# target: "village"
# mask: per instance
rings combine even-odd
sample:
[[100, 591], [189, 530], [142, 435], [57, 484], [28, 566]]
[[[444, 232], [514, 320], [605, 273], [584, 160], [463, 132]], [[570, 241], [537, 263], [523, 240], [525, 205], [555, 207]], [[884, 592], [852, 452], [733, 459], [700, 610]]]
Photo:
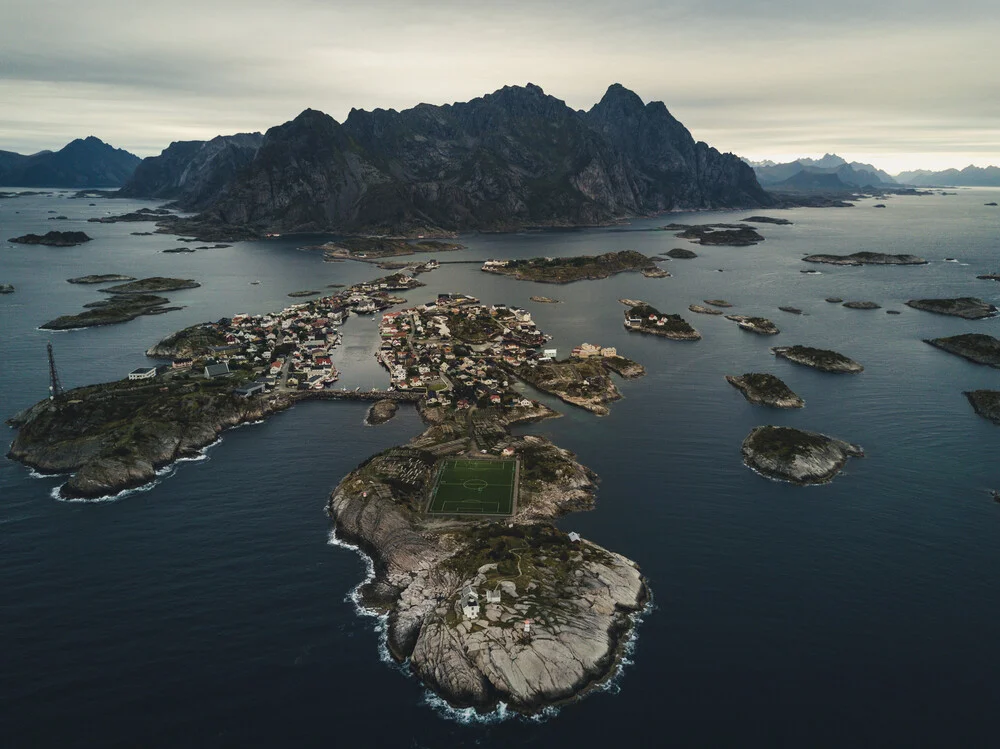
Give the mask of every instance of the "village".
[[[233, 391], [245, 397], [270, 390], [322, 390], [332, 388], [340, 377], [331, 355], [341, 341], [340, 327], [351, 313], [362, 315], [374, 314], [406, 301], [390, 292], [409, 290], [424, 285], [411, 276], [397, 273], [369, 282], [357, 284], [331, 295], [307, 302], [291, 305], [278, 312], [261, 315], [237, 314], [214, 323], [206, 323], [180, 332], [150, 350], [147, 355], [170, 357], [173, 363], [160, 367], [140, 367], [128, 374], [128, 380], [148, 380], [169, 371], [190, 370], [206, 379], [230, 377], [237, 371], [251, 374]], [[191, 355], [176, 355], [189, 349]]]
[[531, 405], [531, 401], [513, 390], [509, 372], [556, 358], [556, 349], [539, 350], [550, 338], [538, 330], [528, 311], [502, 304], [482, 305], [476, 299], [462, 295], [442, 294], [434, 301], [401, 311], [384, 314], [379, 327], [381, 343], [377, 356], [390, 375], [392, 389], [427, 393], [426, 405], [463, 410], [475, 406], [514, 407]]

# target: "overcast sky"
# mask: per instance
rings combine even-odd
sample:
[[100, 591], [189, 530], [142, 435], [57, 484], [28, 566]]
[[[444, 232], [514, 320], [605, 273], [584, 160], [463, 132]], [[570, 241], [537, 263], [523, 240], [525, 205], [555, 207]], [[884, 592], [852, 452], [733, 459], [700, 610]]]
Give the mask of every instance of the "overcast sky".
[[890, 170], [1000, 164], [1000, 6], [996, 0], [769, 0], [627, 0], [603, 1], [354, 0], [176, 0], [128, 5], [120, 0], [0, 0], [0, 149], [30, 153], [91, 134], [143, 156], [156, 154], [172, 141], [265, 129], [290, 119], [307, 106], [320, 109], [342, 121], [351, 108], [406, 108], [421, 102], [438, 104], [466, 100], [509, 84], [535, 83], [575, 108], [589, 108], [612, 82], [620, 82], [647, 100], [661, 100], [700, 140], [750, 158], [784, 160], [831, 151]]

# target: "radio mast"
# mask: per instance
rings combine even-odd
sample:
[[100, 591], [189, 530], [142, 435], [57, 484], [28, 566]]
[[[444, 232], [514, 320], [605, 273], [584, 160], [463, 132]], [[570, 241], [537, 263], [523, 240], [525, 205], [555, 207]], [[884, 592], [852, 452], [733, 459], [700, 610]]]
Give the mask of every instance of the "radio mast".
[[48, 342], [47, 348], [50, 376], [50, 400], [55, 400], [59, 398], [63, 395], [63, 391], [56, 367], [53, 354], [53, 348], [51, 342]]

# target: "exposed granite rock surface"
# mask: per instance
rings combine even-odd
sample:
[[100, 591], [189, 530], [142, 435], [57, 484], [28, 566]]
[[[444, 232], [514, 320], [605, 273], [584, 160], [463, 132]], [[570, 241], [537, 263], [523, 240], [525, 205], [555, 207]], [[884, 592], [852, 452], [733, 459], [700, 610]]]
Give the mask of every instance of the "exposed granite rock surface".
[[850, 457], [864, 457], [864, 452], [861, 447], [819, 433], [778, 426], [762, 426], [754, 429], [743, 442], [742, 449], [745, 464], [766, 477], [802, 485], [827, 483], [837, 475]]

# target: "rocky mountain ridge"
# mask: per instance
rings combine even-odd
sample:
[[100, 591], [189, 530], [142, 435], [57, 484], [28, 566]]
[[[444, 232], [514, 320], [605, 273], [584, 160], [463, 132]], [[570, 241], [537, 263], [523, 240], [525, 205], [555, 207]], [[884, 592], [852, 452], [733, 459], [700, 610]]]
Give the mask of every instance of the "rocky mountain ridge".
[[[184, 209], [203, 211], [200, 222], [252, 227], [259, 232], [322, 232], [408, 234], [474, 230], [493, 231], [535, 226], [592, 225], [669, 210], [765, 206], [774, 203], [744, 162], [698, 141], [658, 102], [644, 104], [638, 96], [616, 83], [589, 112], [575, 111], [534, 84], [507, 87], [469, 102], [438, 106], [423, 104], [407, 110], [352, 110], [343, 123], [309, 108], [290, 121], [268, 130], [248, 163], [234, 166], [213, 184], [224, 184], [212, 198], [209, 190], [173, 196]], [[175, 144], [155, 160], [177, 162], [170, 173], [179, 173], [194, 161], [193, 149]], [[134, 180], [126, 190], [131, 197], [165, 197], [151, 189], [155, 182]], [[206, 161], [204, 179], [218, 174]]]
[[0, 186], [71, 188], [97, 188], [118, 187], [126, 182], [140, 163], [140, 158], [124, 150], [115, 148], [93, 136], [74, 140], [58, 151], [43, 151], [29, 156], [7, 151], [0, 151]]

